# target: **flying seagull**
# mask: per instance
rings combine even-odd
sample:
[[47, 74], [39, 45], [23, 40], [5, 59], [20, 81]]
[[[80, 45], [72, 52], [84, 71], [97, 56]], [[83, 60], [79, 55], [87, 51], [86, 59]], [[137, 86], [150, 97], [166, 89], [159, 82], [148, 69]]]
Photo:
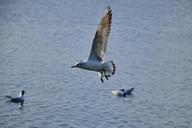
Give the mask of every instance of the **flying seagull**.
[[111, 61], [103, 62], [103, 58], [106, 51], [108, 39], [110, 33], [112, 20], [112, 11], [110, 7], [108, 6], [105, 10], [104, 14], [101, 20], [99, 25], [98, 26], [95, 36], [93, 40], [91, 51], [89, 56], [87, 60], [83, 62], [81, 61], [77, 63], [73, 66], [71, 68], [77, 67], [85, 70], [96, 71], [100, 76], [101, 81], [102, 83], [104, 82], [103, 77], [104, 77], [108, 80], [111, 75], [114, 75], [116, 70], [116, 68], [115, 64]]

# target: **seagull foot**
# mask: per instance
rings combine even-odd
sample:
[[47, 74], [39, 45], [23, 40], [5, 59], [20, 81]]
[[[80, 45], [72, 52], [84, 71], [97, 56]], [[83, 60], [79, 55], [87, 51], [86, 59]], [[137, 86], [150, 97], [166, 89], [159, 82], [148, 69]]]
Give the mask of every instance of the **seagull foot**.
[[107, 77], [111, 77], [111, 75], [107, 75]]
[[109, 79], [107, 74], [106, 76], [105, 74], [105, 78], [108, 80]]

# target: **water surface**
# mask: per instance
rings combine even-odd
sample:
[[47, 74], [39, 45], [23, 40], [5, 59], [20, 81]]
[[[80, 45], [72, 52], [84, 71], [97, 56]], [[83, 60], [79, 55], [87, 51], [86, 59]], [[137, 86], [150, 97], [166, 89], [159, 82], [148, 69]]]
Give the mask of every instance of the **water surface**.
[[[158, 128], [190, 128], [192, 119], [192, 55], [192, 1], [188, 0], [176, 0], [172, 1], [162, 0], [110, 0], [113, 12], [113, 19], [112, 28], [105, 60], [113, 60], [117, 66], [117, 73], [109, 80], [102, 84], [96, 73], [70, 68], [77, 60], [83, 60], [87, 58], [90, 51], [92, 40], [98, 24], [105, 8], [105, 2], [101, 0], [94, 1], [88, 0], [81, 1], [77, 0], [64, 1], [60, 0], [41, 0], [37, 1], [29, 0], [25, 1], [21, 0], [1, 0], [0, 3], [0, 127], [5, 128], [69, 128]], [[26, 92], [24, 109], [18, 109], [18, 105], [6, 102], [4, 96], [8, 94], [16, 96], [24, 88]], [[111, 95], [110, 91], [122, 88], [129, 88], [135, 86], [134, 95], [126, 98], [118, 98]]]

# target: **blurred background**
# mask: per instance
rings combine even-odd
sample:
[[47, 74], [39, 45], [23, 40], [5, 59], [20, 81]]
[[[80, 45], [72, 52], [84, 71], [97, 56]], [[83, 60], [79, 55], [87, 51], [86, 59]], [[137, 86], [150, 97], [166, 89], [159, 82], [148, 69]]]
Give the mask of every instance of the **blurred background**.
[[[68, 128], [155, 128], [190, 128], [192, 119], [192, 55], [192, 1], [186, 0], [109, 0], [113, 13], [112, 30], [109, 39], [107, 51], [104, 60], [113, 60], [117, 67], [116, 74], [102, 84], [96, 73], [83, 70], [69, 68], [78, 60], [83, 60], [87, 59], [97, 27], [104, 12], [107, 2], [103, 0], [67, 0], [0, 0], [0, 127], [5, 128], [59, 128], [63, 127]], [[5, 95], [10, 95], [17, 96], [22, 89], [26, 90], [25, 99], [25, 103], [23, 109], [19, 109], [16, 104], [6, 102]], [[111, 91], [123, 88], [127, 89], [134, 86], [133, 96], [122, 98], [115, 97], [111, 95]]]

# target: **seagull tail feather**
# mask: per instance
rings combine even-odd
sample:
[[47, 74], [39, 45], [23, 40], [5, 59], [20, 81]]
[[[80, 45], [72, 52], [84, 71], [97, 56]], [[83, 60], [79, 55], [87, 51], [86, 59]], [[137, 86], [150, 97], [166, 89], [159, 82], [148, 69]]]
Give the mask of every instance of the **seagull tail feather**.
[[111, 63], [113, 67], [112, 75], [114, 75], [116, 71], [116, 66], [113, 62], [112, 60]]
[[105, 70], [106, 75], [110, 75], [108, 76], [113, 75], [114, 75], [116, 71], [116, 65], [112, 62], [114, 61], [108, 61], [102, 64], [104, 65], [102, 65], [104, 72]]

